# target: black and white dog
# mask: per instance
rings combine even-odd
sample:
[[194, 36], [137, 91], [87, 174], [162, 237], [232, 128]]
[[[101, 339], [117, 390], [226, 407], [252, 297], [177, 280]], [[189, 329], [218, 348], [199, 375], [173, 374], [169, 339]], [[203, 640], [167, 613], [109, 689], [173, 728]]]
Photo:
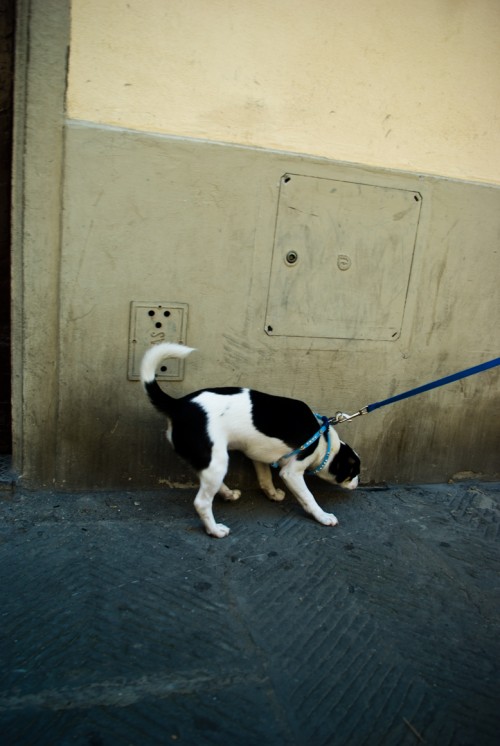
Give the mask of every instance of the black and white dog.
[[[227, 471], [230, 450], [240, 450], [253, 461], [259, 484], [268, 498], [279, 502], [286, 494], [273, 485], [270, 464], [278, 465], [281, 478], [305, 510], [321, 524], [333, 526], [338, 522], [335, 516], [322, 510], [307, 487], [304, 478], [304, 473], [315, 473], [322, 479], [350, 490], [357, 488], [360, 468], [359, 456], [341, 440], [326, 418], [318, 418], [303, 401], [266, 394], [246, 388], [213, 388], [201, 390], [176, 399], [165, 393], [156, 382], [156, 368], [164, 358], [185, 358], [194, 349], [179, 344], [163, 343], [151, 347], [144, 356], [141, 365], [141, 380], [153, 405], [168, 417], [167, 437], [177, 453], [189, 463], [199, 475], [200, 485], [194, 504], [208, 534], [221, 538], [229, 533], [229, 527], [215, 522], [212, 506], [214, 497], [218, 492], [225, 500], [238, 500], [241, 491], [229, 489], [223, 482]], [[324, 419], [322, 428], [318, 419]]]

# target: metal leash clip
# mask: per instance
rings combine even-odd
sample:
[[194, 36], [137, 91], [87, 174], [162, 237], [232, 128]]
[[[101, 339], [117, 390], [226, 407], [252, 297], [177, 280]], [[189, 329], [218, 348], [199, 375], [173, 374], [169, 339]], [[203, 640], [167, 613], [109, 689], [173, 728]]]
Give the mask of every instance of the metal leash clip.
[[342, 423], [347, 422], [357, 417], [368, 413], [368, 405], [353, 414], [349, 414], [339, 411], [335, 414], [336, 415], [328, 420], [333, 425]]

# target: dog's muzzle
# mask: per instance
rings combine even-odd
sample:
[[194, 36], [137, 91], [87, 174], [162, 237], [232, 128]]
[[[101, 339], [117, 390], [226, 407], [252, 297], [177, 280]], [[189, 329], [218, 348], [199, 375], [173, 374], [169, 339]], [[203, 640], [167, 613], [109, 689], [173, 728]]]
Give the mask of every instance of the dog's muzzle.
[[356, 477], [348, 482], [344, 482], [340, 485], [345, 489], [350, 490], [353, 490], [357, 488], [359, 484], [359, 476], [356, 476]]

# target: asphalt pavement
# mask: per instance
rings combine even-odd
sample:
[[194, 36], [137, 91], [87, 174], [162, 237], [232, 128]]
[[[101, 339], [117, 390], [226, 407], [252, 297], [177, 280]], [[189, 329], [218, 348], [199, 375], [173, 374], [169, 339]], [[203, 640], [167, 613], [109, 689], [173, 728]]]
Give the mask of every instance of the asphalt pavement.
[[192, 505], [194, 489], [179, 489], [154, 492], [88, 493], [33, 492], [6, 489], [0, 493], [1, 625], [0, 744], [15, 745], [149, 746], [155, 744], [204, 744], [302, 746], [411, 746], [423, 743], [444, 746], [497, 746], [500, 732], [500, 553], [499, 548], [500, 484], [480, 482], [335, 491], [310, 478], [320, 505], [338, 516], [338, 527], [315, 524], [289, 495], [283, 503], [272, 503], [257, 491], [246, 492], [238, 502], [216, 501], [216, 517], [232, 529], [227, 539], [211, 539], [203, 531]]

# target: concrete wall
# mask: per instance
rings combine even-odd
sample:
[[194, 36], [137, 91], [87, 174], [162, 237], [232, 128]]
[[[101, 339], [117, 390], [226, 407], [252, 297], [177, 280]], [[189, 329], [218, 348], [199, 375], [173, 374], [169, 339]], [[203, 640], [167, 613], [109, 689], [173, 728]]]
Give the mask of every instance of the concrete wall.
[[[168, 451], [161, 432], [162, 422], [130, 375], [130, 302], [186, 304], [186, 343], [199, 349], [187, 360], [183, 379], [164, 384], [176, 395], [207, 385], [246, 385], [307, 400], [319, 412], [349, 410], [498, 355], [500, 198], [499, 179], [498, 143], [489, 116], [497, 104], [491, 74], [480, 91], [472, 88], [492, 58], [468, 65], [461, 89], [468, 92], [467, 127], [449, 127], [456, 113], [450, 74], [450, 95], [434, 110], [450, 51], [488, 45], [498, 17], [494, 3], [423, 3], [423, 12], [442, 55], [435, 54], [437, 82], [416, 90], [400, 68], [422, 35], [422, 16], [396, 41], [386, 2], [355, 4], [317, 2], [307, 5], [308, 25], [283, 21], [275, 5], [236, 3], [172, 3], [148, 2], [73, 2], [71, 26], [60, 2], [31, 1], [30, 61], [26, 65], [27, 132], [19, 145], [17, 203], [24, 222], [15, 230], [25, 265], [15, 267], [17, 355], [16, 360], [16, 458], [26, 484], [55, 484], [62, 487], [139, 487], [191, 481], [189, 471]], [[343, 425], [340, 433], [362, 453], [365, 480], [444, 480], [459, 472], [498, 474], [499, 375], [495, 370]], [[349, 109], [340, 128], [325, 130], [325, 87], [315, 85], [322, 58], [334, 96]], [[265, 110], [243, 120], [237, 96], [248, 102], [253, 80], [260, 80]], [[369, 116], [375, 101], [399, 122], [392, 133]], [[61, 106], [67, 40], [72, 33], [66, 117]], [[292, 270], [281, 260], [288, 241], [300, 246], [301, 260]], [[299, 96], [302, 114], [283, 126], [297, 94], [306, 92], [309, 80], [310, 97]], [[326, 29], [334, 6], [336, 43], [330, 51]], [[369, 103], [360, 91], [350, 97], [356, 80], [375, 92]], [[419, 98], [427, 125], [411, 129]], [[232, 478], [244, 482], [248, 476], [237, 459]], [[369, 29], [358, 13], [362, 4], [373, 22]], [[268, 49], [272, 29], [279, 33], [276, 48]], [[370, 67], [378, 49], [386, 64]], [[40, 325], [39, 307], [47, 308], [47, 325]], [[352, 265], [346, 272], [338, 257], [347, 255]], [[336, 73], [341, 57], [350, 75]], [[207, 117], [209, 102], [221, 116]], [[363, 43], [353, 44], [354, 27]]]

